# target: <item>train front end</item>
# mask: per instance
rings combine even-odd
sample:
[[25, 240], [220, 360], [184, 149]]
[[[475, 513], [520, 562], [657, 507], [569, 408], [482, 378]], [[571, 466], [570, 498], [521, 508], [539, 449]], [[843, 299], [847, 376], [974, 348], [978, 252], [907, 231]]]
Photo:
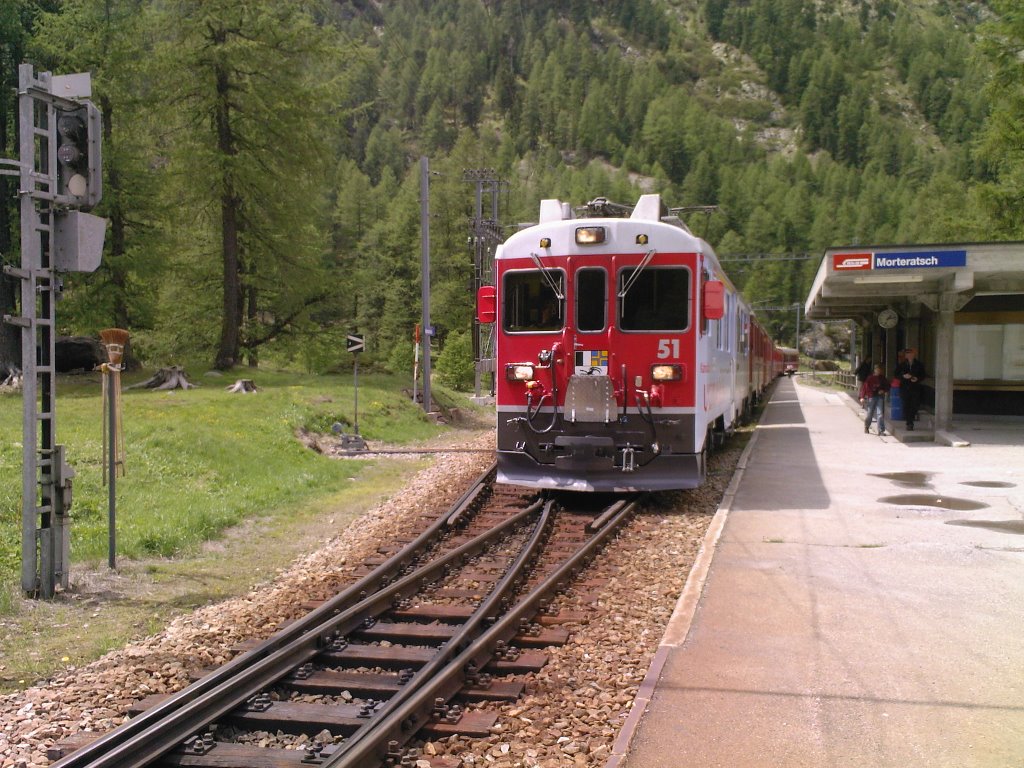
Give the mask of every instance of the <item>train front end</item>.
[[496, 321], [498, 481], [528, 486], [581, 491], [620, 492], [693, 488], [703, 482], [706, 425], [699, 348], [704, 305], [714, 314], [716, 287], [703, 266], [705, 243], [664, 212], [658, 195], [643, 195], [630, 217], [575, 218], [567, 205], [555, 200], [542, 201], [540, 223], [513, 235], [496, 254], [496, 298], [480, 319]]

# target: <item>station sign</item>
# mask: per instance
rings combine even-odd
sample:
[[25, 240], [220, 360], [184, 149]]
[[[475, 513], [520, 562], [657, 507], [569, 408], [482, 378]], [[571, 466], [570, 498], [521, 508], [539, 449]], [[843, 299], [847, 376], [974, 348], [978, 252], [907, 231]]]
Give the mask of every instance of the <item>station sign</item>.
[[856, 253], [832, 254], [832, 267], [834, 272], [842, 272], [867, 270], [912, 269], [953, 268], [966, 266], [966, 250], [921, 250], [915, 251], [865, 252]]

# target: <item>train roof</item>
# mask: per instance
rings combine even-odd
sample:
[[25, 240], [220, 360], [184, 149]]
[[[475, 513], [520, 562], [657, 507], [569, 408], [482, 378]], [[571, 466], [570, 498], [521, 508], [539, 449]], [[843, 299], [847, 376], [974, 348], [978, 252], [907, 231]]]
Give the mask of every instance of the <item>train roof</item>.
[[539, 231], [551, 241], [550, 247], [553, 253], [566, 252], [575, 247], [571, 239], [575, 228], [584, 225], [602, 225], [610, 228], [612, 235], [605, 244], [586, 247], [594, 254], [622, 252], [625, 243], [635, 248], [637, 235], [647, 234], [653, 246], [665, 251], [666, 233], [671, 237], [671, 251], [697, 252], [714, 257], [714, 251], [707, 242], [693, 233], [679, 217], [671, 213], [662, 201], [660, 194], [647, 194], [641, 196], [634, 207], [619, 205], [600, 198], [590, 202], [581, 210], [574, 209], [571, 204], [557, 199], [541, 200], [538, 223], [527, 226], [509, 237], [496, 254], [497, 259], [523, 255], [519, 248], [537, 238]]

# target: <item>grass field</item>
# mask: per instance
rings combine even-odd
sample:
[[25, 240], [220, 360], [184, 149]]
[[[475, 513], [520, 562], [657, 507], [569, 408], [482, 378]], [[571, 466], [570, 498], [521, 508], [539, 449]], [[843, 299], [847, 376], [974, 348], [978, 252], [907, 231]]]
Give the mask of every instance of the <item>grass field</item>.
[[[300, 428], [329, 433], [331, 423], [342, 422], [350, 432], [353, 415], [352, 378], [261, 371], [239, 375], [252, 376], [260, 389], [256, 394], [231, 394], [224, 390], [234, 377], [195, 376], [199, 389], [159, 392], [143, 389], [125, 390], [123, 404], [127, 475], [117, 483], [117, 556], [130, 559], [167, 558], [196, 552], [201, 543], [217, 538], [228, 528], [253, 517], [285, 515], [311, 500], [335, 495], [361, 476], [372, 462], [331, 460], [304, 447], [294, 437]], [[61, 377], [58, 382], [57, 442], [66, 445], [68, 461], [76, 472], [72, 513], [72, 564], [104, 562], [108, 553], [108, 492], [103, 485], [100, 374]], [[20, 395], [0, 395], [0, 616], [11, 614], [20, 586], [22, 401]], [[368, 441], [404, 444], [426, 439], [444, 431], [400, 393], [407, 382], [384, 376], [362, 376], [359, 384], [359, 430]], [[125, 386], [145, 378], [147, 374], [138, 374], [125, 380]]]

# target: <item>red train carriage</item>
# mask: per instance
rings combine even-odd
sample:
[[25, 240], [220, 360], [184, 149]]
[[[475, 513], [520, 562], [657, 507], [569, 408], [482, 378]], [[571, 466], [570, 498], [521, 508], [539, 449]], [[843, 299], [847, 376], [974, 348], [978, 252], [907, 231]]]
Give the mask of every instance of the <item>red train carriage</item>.
[[703, 482], [708, 443], [741, 418], [768, 381], [769, 362], [764, 359], [766, 338], [722, 270], [710, 246], [664, 209], [659, 195], [643, 195], [628, 218], [603, 215], [608, 203], [596, 200], [587, 207], [599, 215], [576, 218], [568, 204], [555, 200], [541, 201], [539, 223], [512, 235], [496, 253], [496, 287], [482, 289], [478, 311], [482, 322], [496, 321], [498, 480], [535, 487], [611, 492], [692, 488]]
[[797, 350], [793, 348], [783, 347], [776, 347], [776, 355], [779, 362], [780, 373], [788, 376], [792, 376], [797, 372], [799, 365], [799, 355]]

